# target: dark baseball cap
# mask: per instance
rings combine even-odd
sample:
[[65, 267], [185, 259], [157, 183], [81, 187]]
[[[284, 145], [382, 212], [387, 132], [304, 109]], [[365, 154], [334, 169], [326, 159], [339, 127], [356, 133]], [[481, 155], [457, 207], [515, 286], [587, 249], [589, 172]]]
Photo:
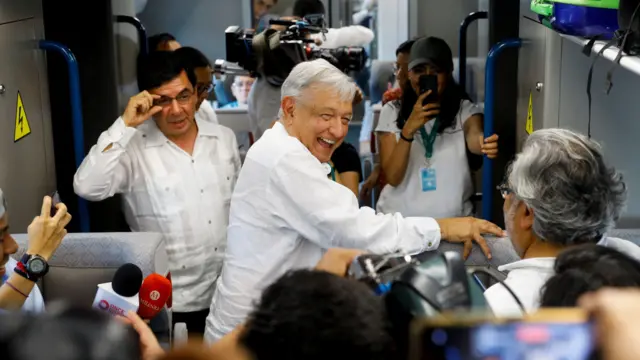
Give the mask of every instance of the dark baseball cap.
[[436, 67], [440, 71], [453, 71], [453, 57], [451, 49], [444, 40], [436, 37], [426, 37], [416, 41], [411, 48], [409, 63], [409, 70], [411, 70], [417, 66], [425, 64]]

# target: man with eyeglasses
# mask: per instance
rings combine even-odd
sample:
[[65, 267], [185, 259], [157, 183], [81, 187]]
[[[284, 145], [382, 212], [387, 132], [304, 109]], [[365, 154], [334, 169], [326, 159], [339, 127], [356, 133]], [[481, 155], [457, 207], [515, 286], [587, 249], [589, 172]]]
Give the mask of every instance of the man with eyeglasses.
[[197, 95], [196, 112], [196, 119], [210, 121], [216, 124], [219, 124], [215, 111], [210, 103], [207, 99], [209, 95], [214, 88], [213, 81], [213, 68], [205, 55], [200, 51], [192, 47], [181, 47], [175, 50], [176, 53], [184, 64], [186, 68], [191, 69], [194, 73], [196, 77], [196, 85], [195, 87]]
[[107, 131], [103, 132], [76, 173], [74, 179], [74, 189], [79, 196], [92, 201], [99, 201], [119, 193], [123, 195], [125, 216], [132, 231], [163, 233], [173, 284], [173, 323], [185, 322], [190, 333], [202, 334], [215, 283], [221, 269], [225, 252], [230, 199], [240, 168], [240, 161], [235, 135], [230, 129], [195, 116], [198, 101], [196, 73], [186, 66], [177, 52], [152, 52], [145, 60], [139, 75], [139, 88], [143, 91], [131, 98], [124, 113]]
[[[640, 261], [640, 248], [631, 242], [609, 236], [609, 232], [614, 228], [623, 211], [627, 198], [626, 186], [621, 173], [605, 161], [605, 157], [599, 144], [583, 135], [564, 129], [543, 129], [534, 132], [528, 137], [521, 152], [509, 167], [506, 182], [498, 187], [504, 201], [504, 215], [507, 234], [519, 260], [498, 266], [498, 270], [508, 273], [504, 284], [496, 284], [487, 289], [484, 294], [495, 315], [505, 317], [518, 316], [523, 314], [519, 301], [526, 312], [533, 312], [539, 307], [541, 290], [553, 274], [556, 257], [563, 251], [577, 245], [586, 244], [596, 244], [613, 248]], [[512, 293], [504, 285], [509, 287]]]

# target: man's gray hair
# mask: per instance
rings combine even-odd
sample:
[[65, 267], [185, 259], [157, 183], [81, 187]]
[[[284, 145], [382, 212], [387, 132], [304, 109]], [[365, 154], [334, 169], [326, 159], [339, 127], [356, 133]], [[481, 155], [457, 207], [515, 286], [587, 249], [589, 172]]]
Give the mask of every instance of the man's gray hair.
[[5, 214], [7, 210], [7, 205], [6, 200], [3, 193], [2, 189], [0, 187], [0, 218], [2, 218]]
[[304, 90], [316, 84], [327, 86], [335, 90], [340, 98], [345, 101], [353, 101], [356, 93], [356, 85], [353, 79], [348, 76], [324, 59], [316, 59], [318, 60], [306, 61], [295, 66], [284, 82], [281, 88], [281, 99], [288, 97], [299, 98]]
[[622, 174], [605, 164], [600, 145], [584, 136], [566, 129], [545, 129], [533, 132], [526, 142], [522, 151], [511, 165], [508, 172], [508, 185], [518, 199], [524, 201], [527, 207], [533, 210], [534, 217], [533, 232], [543, 240], [564, 245], [570, 245], [589, 242], [596, 242], [614, 227], [626, 204], [627, 194]]

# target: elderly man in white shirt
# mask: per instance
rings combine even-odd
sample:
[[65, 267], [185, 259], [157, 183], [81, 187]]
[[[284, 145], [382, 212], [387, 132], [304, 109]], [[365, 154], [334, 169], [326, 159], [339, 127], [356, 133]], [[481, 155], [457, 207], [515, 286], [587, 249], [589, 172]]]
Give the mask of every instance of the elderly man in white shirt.
[[235, 135], [230, 129], [195, 117], [197, 96], [195, 74], [186, 71], [180, 57], [171, 52], [153, 52], [148, 58], [140, 76], [141, 93], [131, 98], [125, 111], [108, 130], [102, 134], [74, 176], [74, 189], [77, 194], [89, 200], [99, 201], [119, 193], [123, 195], [125, 216], [132, 231], [160, 232], [164, 235], [173, 285], [173, 322], [186, 322], [189, 332], [202, 333], [215, 282], [221, 269], [226, 246], [226, 233], [231, 195], [241, 165]]
[[471, 218], [457, 219], [404, 218], [399, 214], [377, 214], [370, 208], [360, 208], [356, 197], [349, 189], [330, 179], [331, 167], [328, 163], [333, 152], [347, 134], [356, 88], [354, 81], [323, 59], [297, 64], [282, 86], [282, 118], [249, 150], [233, 196], [228, 231], [229, 240], [223, 271], [215, 292], [207, 322], [205, 340], [212, 342], [219, 339], [243, 321], [263, 289], [288, 270], [314, 267], [326, 249], [333, 247], [361, 249], [379, 253], [389, 253], [398, 251], [415, 252], [437, 249], [441, 239], [465, 243], [465, 250], [470, 251], [474, 240], [488, 253], [488, 248], [480, 233], [491, 233], [502, 236], [504, 231], [488, 222]]
[[[554, 272], [555, 259], [561, 251], [575, 245], [590, 243], [610, 247], [640, 261], [640, 248], [631, 242], [606, 236], [607, 232], [613, 228], [623, 210], [627, 197], [626, 186], [620, 173], [606, 163], [598, 143], [572, 131], [563, 129], [543, 129], [532, 133], [510, 169], [506, 183], [500, 186], [504, 199], [504, 210], [506, 227], [514, 249], [521, 260], [501, 266], [497, 269], [508, 273], [504, 282], [515, 294], [527, 313], [539, 307], [541, 289]], [[522, 316], [522, 309], [511, 293], [501, 284], [496, 284], [485, 291], [485, 296], [494, 313], [499, 316]]]

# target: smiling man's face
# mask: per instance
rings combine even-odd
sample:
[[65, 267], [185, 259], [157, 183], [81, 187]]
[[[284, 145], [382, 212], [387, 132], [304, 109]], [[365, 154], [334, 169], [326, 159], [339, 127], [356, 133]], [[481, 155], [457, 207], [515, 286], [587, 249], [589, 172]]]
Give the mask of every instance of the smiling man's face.
[[334, 151], [342, 142], [347, 134], [353, 108], [352, 101], [344, 101], [336, 91], [325, 85], [315, 85], [304, 90], [300, 98], [286, 97], [282, 102], [282, 108], [285, 115], [284, 122], [290, 134], [298, 138], [320, 162], [328, 162]]

